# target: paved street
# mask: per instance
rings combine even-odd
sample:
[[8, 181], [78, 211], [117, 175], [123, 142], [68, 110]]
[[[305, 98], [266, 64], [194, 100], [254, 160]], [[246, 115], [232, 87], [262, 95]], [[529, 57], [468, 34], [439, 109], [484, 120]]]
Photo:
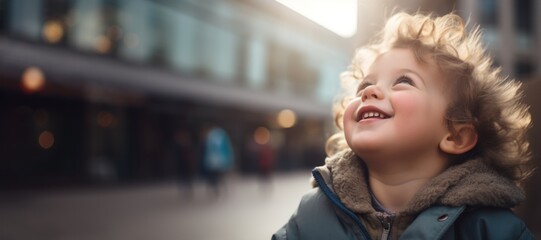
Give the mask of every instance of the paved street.
[[216, 199], [209, 194], [203, 182], [195, 183], [193, 200], [184, 199], [184, 188], [179, 188], [176, 183], [149, 184], [111, 189], [81, 189], [50, 192], [25, 192], [0, 196], [0, 239], [6, 240], [27, 239], [83, 240], [87, 239], [116, 240], [128, 239], [133, 240], [166, 240], [170, 239], [191, 240], [240, 240], [269, 239], [273, 232], [286, 222], [295, 209], [303, 193], [309, 190], [309, 171], [299, 173], [278, 174], [273, 177], [270, 186], [265, 186], [255, 177], [228, 176], [226, 194]]

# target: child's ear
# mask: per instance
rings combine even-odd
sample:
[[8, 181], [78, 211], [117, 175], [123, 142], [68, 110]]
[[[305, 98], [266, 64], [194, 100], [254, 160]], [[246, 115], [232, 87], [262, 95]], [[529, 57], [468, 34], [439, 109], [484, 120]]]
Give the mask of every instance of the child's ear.
[[441, 141], [439, 145], [441, 150], [446, 153], [455, 155], [462, 154], [472, 149], [477, 144], [478, 136], [477, 132], [472, 124], [466, 123], [461, 124], [454, 124], [453, 127], [455, 131], [449, 131], [444, 137]]

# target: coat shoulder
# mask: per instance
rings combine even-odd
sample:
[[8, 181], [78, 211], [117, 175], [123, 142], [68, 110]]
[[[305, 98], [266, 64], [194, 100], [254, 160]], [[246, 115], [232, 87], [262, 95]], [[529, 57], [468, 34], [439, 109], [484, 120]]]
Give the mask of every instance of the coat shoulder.
[[286, 239], [290, 240], [295, 239], [354, 239], [351, 234], [340, 221], [331, 203], [322, 191], [318, 188], [314, 188], [304, 195], [296, 211], [291, 217], [287, 223], [273, 235], [273, 239]]
[[455, 237], [446, 239], [534, 239], [533, 235], [528, 229], [525, 223], [509, 209], [505, 208], [485, 207], [473, 207], [465, 210], [456, 221], [453, 228], [449, 229], [447, 236], [451, 235]]

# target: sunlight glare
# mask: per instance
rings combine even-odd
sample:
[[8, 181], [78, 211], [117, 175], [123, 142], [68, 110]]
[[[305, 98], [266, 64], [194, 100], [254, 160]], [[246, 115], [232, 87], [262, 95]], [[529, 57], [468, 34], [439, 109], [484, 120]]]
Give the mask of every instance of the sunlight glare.
[[340, 36], [346, 38], [353, 36], [357, 30], [357, 0], [275, 0], [278, 2], [320, 25], [326, 28]]

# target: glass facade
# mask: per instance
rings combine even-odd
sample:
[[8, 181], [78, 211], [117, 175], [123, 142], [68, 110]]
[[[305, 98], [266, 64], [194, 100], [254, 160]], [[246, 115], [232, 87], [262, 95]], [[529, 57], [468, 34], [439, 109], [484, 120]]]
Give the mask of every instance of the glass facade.
[[531, 50], [536, 48], [535, 43], [535, 31], [534, 27], [535, 23], [534, 17], [535, 3], [533, 0], [514, 1], [515, 7], [515, 23], [516, 35], [515, 39], [516, 50], [518, 57], [514, 67], [516, 76], [525, 76], [532, 75], [535, 71], [535, 54], [533, 54]]
[[[0, 151], [2, 162], [0, 185], [76, 183], [172, 178], [188, 174], [181, 171], [189, 155], [199, 156], [205, 127], [213, 123], [225, 129], [231, 139], [235, 157], [235, 171], [257, 172], [259, 146], [254, 139], [261, 139], [254, 130], [268, 129], [277, 169], [291, 169], [320, 165], [324, 159], [324, 141], [332, 133], [331, 103], [339, 89], [339, 75], [348, 65], [354, 49], [343, 46], [349, 41], [313, 25], [293, 24], [257, 1], [135, 0], [0, 0], [0, 53], [10, 56], [0, 64], [1, 113], [12, 117], [0, 120], [4, 134], [0, 137], [0, 144], [15, 144]], [[276, 122], [278, 111], [289, 108], [294, 111], [294, 126], [286, 128]], [[22, 81], [21, 76], [28, 70], [38, 71], [38, 80]]]
[[[535, 57], [531, 49], [535, 49], [534, 42], [535, 35], [534, 22], [534, 18], [535, 2], [530, 0], [523, 1], [511, 1], [512, 12], [511, 15], [512, 16], [511, 37], [512, 43], [507, 43], [512, 45], [513, 51], [510, 56], [514, 58], [511, 74], [520, 77], [530, 76], [534, 73], [535, 67]], [[482, 26], [484, 41], [489, 49], [493, 53], [498, 53], [502, 46], [506, 44], [502, 42], [501, 32], [500, 28], [505, 20], [501, 19], [502, 2], [487, 0], [483, 0], [479, 2], [480, 18], [480, 25]], [[497, 59], [497, 65], [501, 59]]]
[[238, 1], [202, 1], [98, 0], [87, 1], [79, 0], [60, 0], [54, 1], [38, 0], [4, 1], [8, 9], [3, 21], [6, 27], [1, 32], [5, 35], [43, 43], [64, 45], [76, 51], [111, 56], [122, 61], [158, 65], [182, 74], [221, 84], [288, 95], [298, 95], [328, 105], [338, 90], [337, 76], [348, 64], [351, 54], [313, 38], [289, 25], [275, 21], [271, 16], [260, 16], [262, 11]]

